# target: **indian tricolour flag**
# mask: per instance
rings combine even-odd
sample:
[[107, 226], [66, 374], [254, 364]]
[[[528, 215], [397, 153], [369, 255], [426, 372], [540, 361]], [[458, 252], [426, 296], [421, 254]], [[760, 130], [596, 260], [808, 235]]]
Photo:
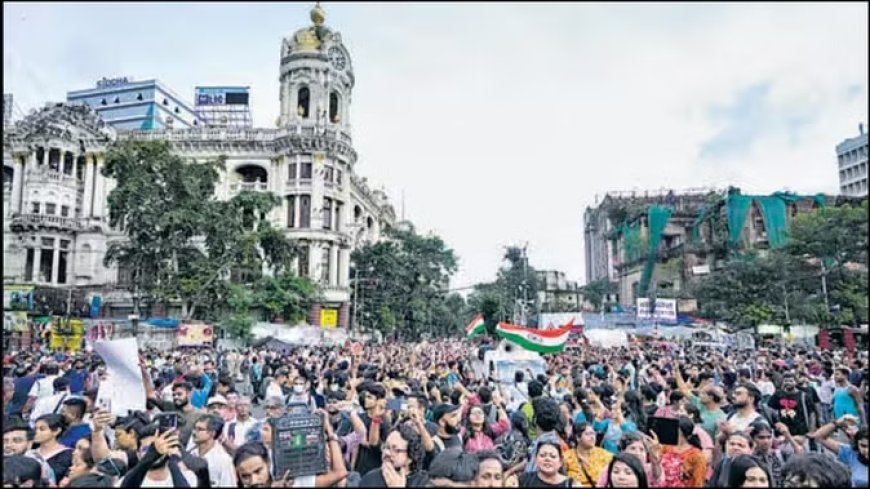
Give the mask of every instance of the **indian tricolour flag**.
[[471, 321], [466, 327], [466, 333], [469, 338], [485, 332], [485, 322], [483, 317], [480, 313], [471, 320]]
[[572, 320], [569, 324], [557, 329], [542, 330], [529, 328], [506, 323], [499, 323], [495, 331], [502, 337], [528, 350], [544, 354], [547, 353], [554, 353], [562, 351], [568, 339], [572, 329]]

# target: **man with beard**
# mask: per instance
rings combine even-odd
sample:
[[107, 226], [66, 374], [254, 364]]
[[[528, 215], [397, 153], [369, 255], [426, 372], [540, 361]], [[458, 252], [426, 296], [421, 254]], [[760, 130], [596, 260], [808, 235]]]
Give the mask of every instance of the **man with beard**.
[[719, 420], [718, 425], [721, 441], [724, 442], [728, 435], [735, 432], [748, 432], [750, 426], [754, 422], [762, 417], [756, 409], [755, 402], [761, 395], [759, 390], [753, 384], [740, 384], [733, 392], [733, 403], [734, 411], [724, 419]]
[[420, 438], [414, 428], [406, 424], [402, 424], [393, 430], [389, 435], [383, 445], [381, 467], [367, 472], [360, 482], [360, 487], [427, 487], [429, 478], [419, 470], [423, 456], [423, 449]]
[[146, 376], [146, 391], [148, 401], [155, 405], [163, 412], [175, 412], [179, 414], [180, 419], [178, 436], [182, 447], [187, 447], [194, 427], [194, 423], [198, 417], [205, 413], [192, 405], [190, 401], [191, 395], [194, 389], [193, 385], [188, 382], [176, 382], [172, 387], [172, 402], [166, 402], [156, 397], [153, 387]]
[[443, 403], [438, 405], [433, 408], [433, 420], [438, 426], [438, 430], [436, 435], [433, 439], [435, 446], [435, 453], [454, 447], [462, 448], [462, 441], [459, 435], [460, 431], [461, 414], [459, 406], [450, 404]]
[[32, 432], [26, 422], [20, 420], [16, 420], [3, 426], [3, 453], [4, 459], [14, 456], [26, 456], [35, 460], [40, 464], [42, 478], [54, 484], [55, 478], [54, 472], [48, 464], [43, 458], [36, 455], [36, 452], [30, 450], [32, 437]]
[[74, 449], [78, 440], [90, 436], [92, 431], [89, 423], [83, 421], [87, 406], [85, 399], [81, 397], [71, 397], [64, 401], [60, 410], [60, 414], [64, 417], [68, 426], [61, 436], [57, 441], [61, 444]]
[[789, 428], [789, 432], [794, 436], [804, 436], [809, 432], [811, 427], [809, 406], [810, 402], [805, 392], [798, 388], [796, 376], [791, 372], [787, 372], [783, 375], [782, 382], [782, 388], [775, 392], [768, 402], [769, 406], [776, 410], [780, 420]]

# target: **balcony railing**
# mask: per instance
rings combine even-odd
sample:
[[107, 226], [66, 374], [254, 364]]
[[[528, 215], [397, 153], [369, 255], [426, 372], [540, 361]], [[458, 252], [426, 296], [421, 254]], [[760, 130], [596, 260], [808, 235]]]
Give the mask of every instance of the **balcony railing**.
[[263, 192], [268, 191], [268, 182], [235, 182], [230, 184], [230, 188], [231, 192], [236, 193], [243, 191], [248, 191]]
[[74, 175], [68, 175], [61, 172], [42, 168], [31, 168], [26, 171], [26, 177], [28, 181], [32, 183], [41, 182], [51, 183], [56, 182], [67, 185], [74, 185], [79, 186], [79, 182]]
[[36, 228], [40, 227], [49, 228], [53, 228], [63, 230], [77, 230], [81, 227], [77, 218], [37, 214], [17, 214], [13, 216], [11, 224], [12, 228]]

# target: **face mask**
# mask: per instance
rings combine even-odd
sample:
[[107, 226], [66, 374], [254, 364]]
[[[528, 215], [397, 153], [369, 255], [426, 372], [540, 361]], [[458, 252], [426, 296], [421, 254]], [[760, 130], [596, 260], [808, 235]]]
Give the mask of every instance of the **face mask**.
[[454, 425], [447, 424], [445, 428], [445, 432], [450, 435], [454, 435], [458, 433], [460, 429], [456, 426], [452, 426]]
[[333, 384], [330, 386], [330, 390], [334, 392], [337, 391], [338, 391], [339, 387], [337, 384]]
[[294, 385], [293, 388], [294, 393], [299, 394], [303, 393], [304, 391], [304, 386], [298, 385]]

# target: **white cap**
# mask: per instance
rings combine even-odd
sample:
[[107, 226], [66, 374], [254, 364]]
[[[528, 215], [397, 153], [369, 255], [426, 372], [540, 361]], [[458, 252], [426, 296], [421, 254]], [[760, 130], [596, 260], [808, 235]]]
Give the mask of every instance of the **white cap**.
[[208, 399], [206, 406], [209, 406], [213, 404], [219, 404], [228, 405], [228, 403], [225, 397], [219, 394], [216, 395]]

